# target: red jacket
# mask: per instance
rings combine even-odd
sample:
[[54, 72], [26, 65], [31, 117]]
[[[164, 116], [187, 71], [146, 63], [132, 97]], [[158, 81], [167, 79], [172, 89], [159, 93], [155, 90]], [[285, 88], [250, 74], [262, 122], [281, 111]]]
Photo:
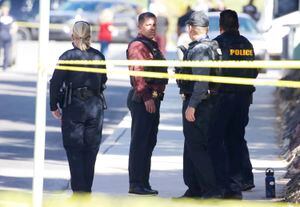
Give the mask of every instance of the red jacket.
[[[152, 93], [154, 90], [160, 93], [164, 92], [165, 88], [165, 85], [159, 84], [149, 84], [145, 81], [143, 77], [134, 76], [132, 77], [133, 87], [137, 93], [137, 94], [141, 96], [144, 102], [152, 98]], [[133, 41], [135, 42], [130, 43], [128, 49], [128, 59], [131, 60], [153, 60], [153, 56], [149, 49], [142, 42], [138, 41]], [[144, 67], [142, 66], [129, 66], [129, 70], [138, 71], [144, 71]]]
[[112, 23], [110, 22], [103, 22], [105, 23], [100, 23], [99, 27], [98, 40], [101, 41], [106, 41], [111, 42], [112, 40], [112, 34], [110, 30], [110, 28], [112, 25]]

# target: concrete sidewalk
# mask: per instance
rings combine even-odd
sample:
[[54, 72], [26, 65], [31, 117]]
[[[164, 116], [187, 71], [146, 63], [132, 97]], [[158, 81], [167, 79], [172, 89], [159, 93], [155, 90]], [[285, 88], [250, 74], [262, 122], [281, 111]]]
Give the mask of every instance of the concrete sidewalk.
[[[264, 185], [265, 171], [266, 167], [271, 167], [275, 169], [276, 185], [277, 197], [282, 192], [285, 180], [281, 179], [285, 172], [286, 162], [279, 158], [280, 150], [277, 140], [277, 135], [276, 130], [277, 128], [273, 94], [275, 88], [271, 87], [258, 87], [254, 97], [254, 103], [251, 107], [250, 112], [250, 121], [246, 131], [246, 139], [247, 139], [255, 177], [255, 183], [256, 187], [251, 191], [243, 193], [244, 199], [249, 200], [265, 200], [265, 189]], [[182, 195], [186, 189], [182, 176], [182, 163], [183, 141], [181, 114], [181, 106], [182, 102], [176, 85], [174, 81], [168, 85], [165, 98], [161, 106], [161, 115], [157, 145], [153, 154], [152, 161], [152, 169], [150, 182], [153, 188], [159, 190], [159, 196], [164, 197], [176, 197]], [[101, 147], [97, 160], [95, 171], [95, 176], [93, 188], [93, 192], [114, 195], [127, 195], [128, 189], [128, 173], [127, 169], [130, 138], [130, 116], [128, 114], [119, 125], [119, 127], [115, 132]], [[268, 73], [260, 76], [268, 79]]]

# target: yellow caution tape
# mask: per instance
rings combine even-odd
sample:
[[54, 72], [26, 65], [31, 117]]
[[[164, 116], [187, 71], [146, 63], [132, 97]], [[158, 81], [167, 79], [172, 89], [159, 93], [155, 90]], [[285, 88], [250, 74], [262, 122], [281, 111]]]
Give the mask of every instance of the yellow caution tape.
[[19, 27], [35, 28], [39, 28], [39, 23], [29, 22], [18, 22], [20, 21], [16, 22], [16, 23], [18, 26]]
[[[27, 22], [17, 21], [16, 23], [19, 27], [32, 28], [39, 28], [39, 22]], [[52, 22], [49, 26], [50, 29], [57, 30], [62, 30], [66, 28], [67, 28], [71, 30], [73, 26], [73, 24], [54, 24]], [[94, 31], [98, 31], [98, 26], [94, 25], [96, 26], [92, 26], [92, 30]]]
[[225, 83], [243, 85], [251, 85], [270, 86], [285, 87], [296, 88], [300, 88], [300, 82], [296, 81], [277, 80], [263, 79], [238, 78], [234, 77], [209, 76], [200, 75], [182, 74], [170, 74], [153, 72], [143, 71], [131, 71], [127, 69], [121, 69], [107, 70], [103, 68], [102, 69], [94, 68], [83, 67], [63, 66], [56, 66], [56, 69], [60, 70], [75, 71], [98, 73], [103, 73], [114, 74], [125, 75], [145, 77], [158, 78], [180, 79], [184, 80], [197, 81], [202, 81], [220, 83]]
[[[59, 63], [64, 64], [86, 64], [86, 63], [94, 65], [104, 65], [104, 64], [120, 66], [136, 65], [145, 66], [162, 67], [160, 66], [167, 67], [197, 67], [202, 68], [206, 67], [213, 68], [251, 68], [255, 69], [260, 68], [283, 69], [300, 69], [300, 61], [296, 60], [277, 60], [269, 61], [265, 60], [249, 61], [189, 61], [169, 60], [163, 61], [165, 60], [113, 60], [99, 61], [95, 60], [91, 61], [76, 60], [68, 61], [59, 61]], [[39, 23], [29, 22], [24, 22], [18, 21], [17, 24], [20, 27], [39, 28]], [[50, 24], [50, 29], [63, 29], [67, 27], [70, 29], [73, 25], [65, 24]], [[97, 30], [98, 28], [97, 26], [93, 26], [93, 29]]]
[[[37, 28], [38, 29], [40, 24], [37, 21], [36, 23], [32, 22], [16, 22], [19, 27], [35, 28]], [[71, 26], [72, 25], [64, 24], [50, 24], [49, 27], [50, 29], [57, 30], [63, 30], [65, 28], [69, 28], [70, 30]]]
[[55, 69], [62, 70], [70, 71], [83, 72], [99, 73], [106, 73], [108, 72], [107, 69], [103, 68], [94, 68], [84, 67], [68, 66], [56, 66]]
[[[155, 197], [135, 196], [120, 196], [100, 194], [94, 193], [90, 195], [69, 195], [69, 193], [59, 192], [52, 193], [47, 193], [43, 198], [43, 206], [46, 207], [60, 206], [67, 207], [81, 206], [96, 207], [114, 207], [118, 206], [127, 207], [141, 207], [139, 206], [148, 207], [167, 207], [165, 206], [172, 207], [228, 207], [300, 207], [300, 205], [295, 203], [282, 202], [278, 202], [266, 200], [256, 201], [243, 200], [239, 201], [235, 200], [209, 199], [175, 199]], [[2, 207], [7, 207], [32, 206], [32, 194], [30, 193], [14, 192], [0, 192], [0, 198], [1, 196], [0, 205]]]
[[262, 61], [258, 61], [260, 60], [254, 61], [190, 61], [168, 60], [104, 60], [88, 60], [90, 61], [84, 60], [60, 60], [59, 63], [60, 64], [92, 65], [103, 65], [128, 66], [141, 66], [164, 67], [188, 67], [211, 68], [234, 68], [238, 69], [243, 68], [247, 68], [256, 69], [260, 68], [275, 69], [300, 69], [300, 61], [296, 60], [284, 60]]

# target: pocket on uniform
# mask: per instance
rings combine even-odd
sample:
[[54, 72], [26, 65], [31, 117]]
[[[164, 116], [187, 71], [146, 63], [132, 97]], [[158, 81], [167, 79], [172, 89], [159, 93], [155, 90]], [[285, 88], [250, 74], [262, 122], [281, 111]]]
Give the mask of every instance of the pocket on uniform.
[[74, 103], [73, 103], [67, 107], [68, 108], [63, 109], [63, 115], [66, 119], [76, 121], [83, 121], [85, 118], [86, 111], [85, 108], [86, 106], [82, 103], [75, 103], [75, 100]]
[[128, 92], [127, 101], [127, 106], [129, 110], [131, 107], [132, 98], [134, 90], [132, 89]]
[[201, 102], [196, 109], [195, 116], [196, 116], [195, 125], [198, 127], [206, 127], [206, 125], [209, 125], [210, 118], [211, 106], [207, 100], [205, 100]]

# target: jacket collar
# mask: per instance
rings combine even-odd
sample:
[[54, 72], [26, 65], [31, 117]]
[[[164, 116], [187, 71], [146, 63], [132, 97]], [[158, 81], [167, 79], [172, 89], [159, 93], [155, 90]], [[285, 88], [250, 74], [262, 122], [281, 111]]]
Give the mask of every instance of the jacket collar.
[[158, 43], [154, 40], [153, 39], [149, 39], [149, 38], [139, 33], [137, 36], [137, 38], [141, 38], [145, 39], [145, 40], [150, 42], [152, 44], [158, 47]]
[[203, 35], [199, 37], [198, 40], [195, 40], [190, 43], [189, 42], [189, 47], [193, 47], [197, 44], [202, 42], [206, 40], [210, 40], [209, 39], [208, 35]]
[[137, 36], [138, 38], [142, 38], [148, 40], [149, 41], [156, 42], [154, 40], [147, 37], [139, 33]]
[[241, 33], [237, 30], [233, 31], [227, 31], [222, 33], [222, 35], [227, 36], [239, 36], [240, 34]]

